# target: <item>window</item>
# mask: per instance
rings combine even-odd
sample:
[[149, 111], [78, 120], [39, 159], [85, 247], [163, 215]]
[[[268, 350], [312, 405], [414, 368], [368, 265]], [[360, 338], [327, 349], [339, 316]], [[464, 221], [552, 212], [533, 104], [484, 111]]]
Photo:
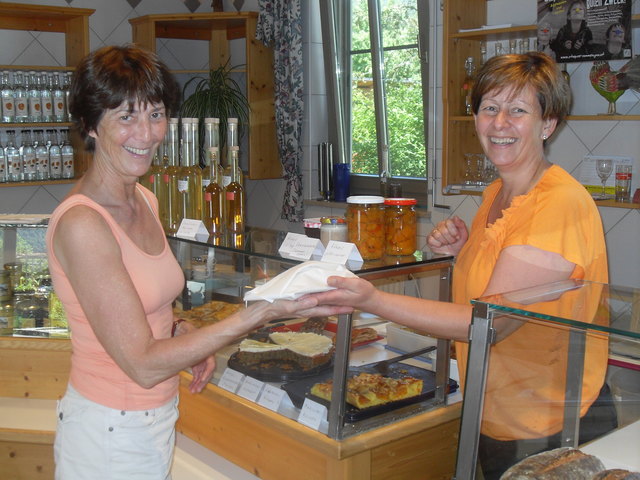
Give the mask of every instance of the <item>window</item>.
[[324, 45], [334, 45], [335, 53], [331, 56], [336, 65], [329, 65], [329, 94], [333, 96], [336, 121], [329, 123], [336, 127], [335, 141], [343, 151], [340, 156], [351, 161], [352, 189], [359, 193], [373, 193], [379, 191], [380, 177], [388, 175], [401, 180], [404, 194], [410, 193], [426, 200], [427, 150], [427, 127], [428, 69], [426, 56], [428, 32], [428, 0], [326, 0], [323, 13]]

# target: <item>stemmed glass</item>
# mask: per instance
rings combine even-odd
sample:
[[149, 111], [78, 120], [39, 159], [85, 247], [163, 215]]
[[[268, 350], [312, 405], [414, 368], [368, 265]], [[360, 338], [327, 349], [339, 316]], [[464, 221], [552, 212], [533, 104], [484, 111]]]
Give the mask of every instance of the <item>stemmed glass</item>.
[[611, 174], [613, 167], [613, 160], [605, 158], [606, 159], [596, 159], [596, 170], [598, 175], [601, 180], [602, 184], [602, 192], [599, 198], [602, 199], [606, 199], [605, 186], [607, 180]]

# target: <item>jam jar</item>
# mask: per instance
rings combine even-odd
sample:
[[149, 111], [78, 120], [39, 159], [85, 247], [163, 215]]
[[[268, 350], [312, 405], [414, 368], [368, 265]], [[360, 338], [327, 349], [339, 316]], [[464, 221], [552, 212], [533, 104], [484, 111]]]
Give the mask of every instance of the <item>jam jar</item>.
[[348, 236], [349, 242], [355, 244], [364, 260], [372, 260], [381, 258], [384, 253], [385, 236], [384, 231], [384, 198], [380, 196], [351, 196], [347, 198], [347, 208], [346, 217], [348, 229]]
[[385, 206], [385, 220], [386, 254], [399, 256], [408, 255], [413, 255], [417, 248], [417, 218], [415, 207], [417, 200], [414, 198], [387, 198], [384, 200]]

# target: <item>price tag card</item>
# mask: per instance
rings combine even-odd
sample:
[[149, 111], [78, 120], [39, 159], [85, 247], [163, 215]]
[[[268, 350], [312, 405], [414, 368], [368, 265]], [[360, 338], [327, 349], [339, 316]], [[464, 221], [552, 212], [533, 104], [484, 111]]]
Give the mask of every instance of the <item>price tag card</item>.
[[283, 389], [277, 388], [272, 385], [266, 384], [258, 401], [258, 404], [275, 412], [279, 410], [280, 405], [286, 393]]
[[357, 264], [358, 262], [362, 263], [363, 260], [355, 244], [346, 242], [331, 240], [328, 244], [321, 261], [340, 264], [344, 265], [349, 261]]
[[327, 419], [327, 414], [328, 412], [327, 407], [309, 399], [306, 397], [298, 418], [298, 422], [318, 431], [322, 421]]
[[237, 393], [240, 396], [246, 399], [251, 401], [256, 402], [265, 383], [249, 376], [246, 376], [243, 381]]
[[219, 387], [224, 389], [232, 393], [236, 393], [240, 384], [245, 376], [239, 372], [229, 368], [226, 368], [222, 375], [218, 384]]
[[209, 239], [209, 234], [204, 224], [201, 220], [189, 219], [185, 219], [182, 220], [178, 230], [176, 234], [177, 237], [182, 238], [193, 240], [201, 242], [205, 242]]
[[310, 238], [305, 235], [289, 232], [285, 238], [278, 251], [283, 257], [286, 257], [301, 260], [310, 260], [313, 255], [321, 256], [324, 252], [324, 247], [320, 239]]

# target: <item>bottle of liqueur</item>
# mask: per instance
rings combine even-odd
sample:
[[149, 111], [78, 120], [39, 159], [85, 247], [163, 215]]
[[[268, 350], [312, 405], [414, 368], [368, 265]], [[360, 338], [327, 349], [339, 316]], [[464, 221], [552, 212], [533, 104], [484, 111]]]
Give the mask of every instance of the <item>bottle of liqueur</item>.
[[196, 163], [198, 150], [197, 127], [198, 129], [197, 119], [188, 119], [182, 118], [182, 136], [181, 140], [182, 164], [180, 170], [178, 182], [178, 189], [181, 195], [182, 218], [187, 218], [200, 220], [202, 217], [202, 204], [203, 200], [202, 179], [202, 170]]
[[474, 77], [473, 79], [475, 69], [473, 57], [468, 57], [465, 61], [465, 77], [462, 86], [462, 93], [461, 91], [463, 111], [465, 115], [472, 115], [471, 93], [474, 81]]
[[[207, 187], [212, 176], [210, 158], [210, 149], [216, 148], [219, 153], [219, 118], [205, 118], [204, 123], [203, 161], [202, 164], [204, 165], [202, 174], [203, 190]], [[220, 156], [216, 153], [216, 159]]]
[[21, 139], [20, 154], [22, 158], [22, 179], [25, 181], [36, 181], [37, 168], [35, 149], [31, 139], [31, 134], [30, 130], [21, 130]]
[[61, 146], [62, 168], [62, 178], [69, 179], [74, 178], [75, 174], [74, 161], [74, 150], [69, 137], [69, 130], [62, 130], [63, 140]]
[[6, 173], [7, 171], [7, 182], [14, 182], [21, 181], [22, 177], [20, 152], [16, 144], [15, 130], [7, 130], [7, 144], [4, 150], [7, 166]]
[[41, 97], [42, 87], [40, 78], [35, 71], [30, 71], [25, 78], [25, 82], [27, 83], [27, 92], [28, 98], [27, 102], [28, 108], [28, 114], [29, 122], [33, 122], [35, 123], [43, 121], [42, 110], [42, 101]]
[[218, 156], [218, 147], [209, 147], [208, 149], [210, 169], [209, 167], [210, 176], [207, 182], [207, 185], [204, 190], [203, 217], [203, 221], [209, 233], [215, 236], [221, 235], [223, 231], [223, 218], [224, 204], [223, 199], [224, 193], [220, 183], [220, 174]]
[[7, 165], [4, 147], [0, 144], [0, 183], [5, 183], [7, 180]]
[[[239, 146], [238, 129], [238, 118], [227, 118], [226, 143], [226, 165], [224, 169], [222, 184], [225, 188], [231, 181], [232, 175], [231, 166], [232, 162], [231, 158], [232, 154], [231, 152], [233, 147]], [[243, 180], [240, 176], [240, 182], [243, 186]]]
[[231, 173], [231, 180], [229, 184], [224, 187], [224, 192], [225, 204], [224, 213], [227, 232], [243, 232], [245, 223], [245, 194], [239, 174], [238, 157], [239, 148], [235, 146], [230, 147]]
[[52, 84], [52, 89], [53, 121], [58, 122], [63, 122], [67, 121], [67, 116], [66, 97], [65, 92], [60, 84], [59, 74], [51, 74]]
[[68, 110], [70, 97], [71, 92], [70, 91], [72, 72], [67, 72], [64, 77], [62, 89], [63, 89], [65, 100], [64, 99], [65, 105], [65, 111], [66, 117], [65, 121], [69, 122], [73, 121], [72, 117]]
[[48, 148], [45, 142], [43, 130], [35, 130], [35, 143], [36, 169], [36, 176], [37, 180], [49, 180], [49, 153]]
[[41, 89], [41, 94], [42, 116], [44, 122], [53, 122], [57, 121], [54, 113], [53, 84], [53, 74], [44, 72], [40, 75], [41, 83], [40, 87]]
[[14, 94], [15, 122], [20, 123], [25, 123], [29, 121], [28, 95], [27, 90], [25, 87], [24, 78], [24, 73], [20, 71], [16, 71], [14, 74]]
[[60, 145], [58, 141], [57, 134], [55, 130], [51, 129], [47, 130], [47, 134], [48, 138], [47, 142], [49, 146], [49, 155], [50, 177], [52, 179], [62, 179], [62, 153]]
[[2, 122], [7, 123], [13, 123], [15, 120], [15, 114], [14, 91], [9, 79], [9, 71], [2, 71], [2, 76], [0, 82], [0, 93], [2, 104]]
[[163, 187], [166, 193], [166, 201], [164, 204], [164, 210], [161, 205], [161, 220], [167, 234], [175, 234], [178, 230], [182, 218], [181, 213], [181, 200], [180, 193], [178, 189], [178, 181], [180, 169], [179, 164], [179, 145], [178, 118], [170, 118], [166, 138], [168, 163], [163, 173]]

